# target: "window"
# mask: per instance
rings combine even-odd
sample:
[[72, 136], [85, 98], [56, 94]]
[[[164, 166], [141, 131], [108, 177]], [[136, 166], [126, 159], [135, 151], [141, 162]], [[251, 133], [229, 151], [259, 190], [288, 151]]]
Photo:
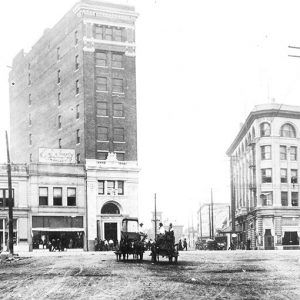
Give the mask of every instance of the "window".
[[62, 188], [55, 188], [57, 187], [53, 188], [53, 205], [56, 206], [62, 206]]
[[120, 161], [124, 161], [125, 159], [125, 153], [117, 153], [117, 160]]
[[281, 183], [287, 183], [287, 169], [280, 169]]
[[61, 149], [62, 148], [61, 143], [62, 140], [61, 137], [58, 141], [58, 148]]
[[28, 103], [30, 107], [32, 105], [32, 101], [31, 94], [29, 94], [28, 97]]
[[112, 40], [112, 37], [113, 31], [111, 27], [105, 27], [104, 38], [106, 40]]
[[103, 38], [103, 34], [104, 30], [103, 26], [97, 25], [95, 25], [95, 29], [94, 33], [95, 39], [98, 39], [102, 40]]
[[61, 104], [61, 94], [60, 91], [57, 95], [57, 101], [59, 107]]
[[120, 214], [120, 210], [119, 210], [118, 206], [113, 203], [107, 203], [102, 207], [101, 212], [101, 214]]
[[29, 161], [32, 162], [32, 153], [30, 153], [29, 157]]
[[79, 68], [79, 55], [76, 55], [75, 58], [75, 70], [78, 70]]
[[97, 102], [97, 116], [108, 116], [108, 110], [107, 106], [108, 106], [106, 102]]
[[273, 192], [264, 192], [261, 194], [262, 206], [272, 206], [273, 204]]
[[57, 56], [57, 61], [61, 60], [60, 59], [60, 47], [57, 47], [57, 54], [56, 52]]
[[287, 158], [287, 147], [285, 146], [280, 146], [280, 159], [282, 160], [286, 160]]
[[80, 164], [81, 160], [80, 153], [77, 153], [76, 158], [77, 165], [78, 164]]
[[62, 119], [60, 114], [58, 117], [58, 129], [61, 129], [62, 127]]
[[116, 117], [123, 117], [124, 115], [123, 108], [123, 104], [121, 103], [114, 103], [113, 106], [113, 116]]
[[122, 29], [118, 28], [114, 28], [113, 33], [115, 42], [116, 41], [122, 41]]
[[261, 169], [262, 179], [262, 183], [271, 183], [272, 181], [272, 169]]
[[115, 181], [107, 181], [107, 194], [110, 195], [115, 195]]
[[124, 181], [118, 181], [118, 195], [124, 195]]
[[76, 119], [79, 119], [80, 115], [79, 109], [79, 105], [80, 104], [76, 105]]
[[[3, 207], [9, 207], [9, 193], [8, 189], [0, 189], [0, 208]], [[14, 189], [12, 189], [12, 205], [14, 208]]]
[[79, 93], [79, 80], [76, 80], [75, 85], [75, 94], [78, 95]]
[[121, 54], [116, 53], [112, 53], [112, 67], [115, 68], [123, 68], [123, 55]]
[[29, 145], [32, 145], [32, 134], [30, 132], [29, 137]]
[[297, 184], [298, 182], [298, 170], [296, 169], [292, 169], [291, 172], [291, 183], [293, 184]]
[[290, 124], [285, 124], [281, 127], [280, 132], [280, 136], [284, 137], [295, 138], [296, 136], [296, 132], [294, 127]]
[[99, 151], [98, 153], [97, 151], [97, 159], [100, 160], [106, 160], [108, 155], [108, 152], [103, 152]]
[[67, 188], [67, 206], [76, 206], [76, 188]]
[[121, 93], [123, 93], [123, 79], [115, 78], [113, 78], [112, 81], [112, 92]]
[[107, 91], [107, 78], [103, 77], [97, 77], [96, 80], [96, 90], [101, 91]]
[[108, 141], [108, 129], [109, 128], [105, 127], [98, 126], [97, 139], [100, 141]]
[[107, 65], [107, 53], [105, 52], [96, 52], [95, 55], [95, 65], [97, 66], [106, 67]]
[[74, 34], [74, 42], [75, 46], [78, 45], [78, 40], [79, 42], [78, 35], [78, 31], [75, 31]]
[[261, 159], [264, 160], [270, 160], [271, 158], [271, 146], [269, 145], [265, 146], [261, 146]]
[[61, 82], [61, 73], [60, 75], [61, 71], [59, 69], [57, 72], [57, 84], [60, 84]]
[[291, 199], [292, 197], [291, 202], [292, 206], [298, 206], [298, 192], [292, 192], [291, 195]]
[[291, 146], [290, 149], [290, 160], [292, 161], [296, 161], [297, 159], [297, 147], [295, 146]]
[[288, 192], [281, 192], [281, 205], [284, 206], [288, 206]]
[[80, 132], [79, 128], [76, 132], [76, 143], [79, 144], [80, 142]]
[[119, 142], [124, 142], [124, 129], [122, 128], [114, 128], [114, 132], [113, 130], [114, 136], [114, 141]]
[[98, 195], [104, 195], [104, 189], [105, 185], [104, 184], [105, 182], [101, 180], [98, 180]]
[[40, 206], [44, 205], [48, 205], [48, 188], [46, 187], [40, 187], [39, 190], [39, 204]]
[[28, 121], [29, 126], [33, 125], [32, 124], [31, 115], [29, 112]]
[[28, 73], [28, 85], [31, 85], [31, 75], [32, 74]]
[[261, 124], [260, 125], [260, 133], [262, 137], [269, 136], [270, 136], [271, 133], [270, 124], [265, 122]]

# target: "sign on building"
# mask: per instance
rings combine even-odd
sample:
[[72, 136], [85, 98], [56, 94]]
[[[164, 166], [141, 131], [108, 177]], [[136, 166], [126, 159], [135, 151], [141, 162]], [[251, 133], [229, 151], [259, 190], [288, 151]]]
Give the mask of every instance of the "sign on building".
[[43, 148], [39, 148], [39, 162], [42, 163], [75, 163], [75, 150], [71, 149], [55, 149]]

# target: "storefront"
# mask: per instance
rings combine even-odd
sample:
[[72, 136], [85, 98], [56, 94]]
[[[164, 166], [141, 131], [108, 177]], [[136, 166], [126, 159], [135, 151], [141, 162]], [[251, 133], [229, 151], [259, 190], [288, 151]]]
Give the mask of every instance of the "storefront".
[[[0, 248], [1, 252], [2, 250], [6, 251], [8, 246], [8, 239], [9, 231], [8, 224], [8, 220], [3, 218], [2, 220], [0, 217]], [[13, 221], [13, 237], [14, 245], [18, 244], [17, 243], [17, 221], [15, 218]]]

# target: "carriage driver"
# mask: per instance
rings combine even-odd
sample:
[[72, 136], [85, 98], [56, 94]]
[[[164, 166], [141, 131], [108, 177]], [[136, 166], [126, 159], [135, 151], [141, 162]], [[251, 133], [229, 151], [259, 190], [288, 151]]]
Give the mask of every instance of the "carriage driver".
[[163, 224], [164, 223], [159, 223], [159, 233], [160, 235], [164, 235], [165, 234], [165, 230]]

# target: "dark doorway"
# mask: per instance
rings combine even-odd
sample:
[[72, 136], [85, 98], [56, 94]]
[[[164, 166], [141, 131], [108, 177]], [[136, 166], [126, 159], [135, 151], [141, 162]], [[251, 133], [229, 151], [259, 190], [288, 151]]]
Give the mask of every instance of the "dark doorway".
[[299, 241], [297, 232], [295, 231], [293, 232], [285, 232], [284, 235], [282, 242], [283, 245], [299, 245]]
[[104, 223], [104, 232], [105, 230], [104, 235], [106, 240], [109, 241], [111, 238], [114, 241], [118, 240], [117, 239], [117, 223]]
[[271, 233], [271, 229], [266, 229], [265, 232], [264, 240], [265, 244], [265, 250], [274, 250], [274, 238]]

